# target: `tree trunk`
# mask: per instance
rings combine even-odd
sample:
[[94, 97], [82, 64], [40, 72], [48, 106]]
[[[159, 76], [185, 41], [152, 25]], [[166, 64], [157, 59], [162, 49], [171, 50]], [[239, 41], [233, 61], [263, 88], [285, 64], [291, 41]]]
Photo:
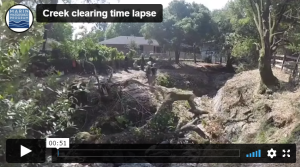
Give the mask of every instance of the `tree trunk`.
[[193, 47], [194, 61], [195, 65], [197, 62], [197, 56], [196, 55], [198, 47], [197, 48], [195, 44], [194, 43]]
[[[49, 30], [52, 28], [53, 23], [48, 23], [44, 25], [44, 34], [43, 38], [44, 42], [43, 43], [42, 51], [44, 54], [46, 50], [46, 46], [48, 35]], [[49, 3], [53, 4], [57, 4], [58, 2], [58, 0], [51, 0], [51, 2]]]
[[260, 92], [262, 94], [266, 92], [267, 88], [271, 88], [274, 86], [278, 86], [279, 82], [277, 78], [274, 75], [272, 71], [271, 64], [271, 58], [272, 54], [270, 50], [272, 50], [269, 48], [262, 48], [260, 51], [259, 61], [259, 65], [258, 66], [261, 79], [259, 90], [259, 94]]
[[169, 49], [168, 54], [170, 63], [172, 59], [171, 55], [171, 51]]
[[194, 62], [196, 65], [197, 61], [196, 50], [195, 46], [193, 49], [194, 58]]
[[43, 43], [42, 52], [45, 53], [46, 47], [47, 38], [47, 34], [46, 25], [43, 27], [45, 28], [43, 38], [44, 42]]
[[179, 64], [180, 52], [179, 50], [175, 50], [175, 63], [178, 64]]
[[274, 49], [274, 31], [279, 23], [281, 21], [276, 22], [276, 18], [275, 20], [271, 15], [270, 7], [272, 6], [271, 0], [265, 0], [264, 3], [258, 3], [258, 1], [253, 4], [256, 8], [256, 10], [253, 6], [253, 12], [255, 13], [254, 17], [254, 21], [258, 30], [260, 37], [260, 41], [259, 60], [258, 66], [261, 80], [258, 92], [262, 94], [266, 92], [268, 88], [272, 90], [277, 89], [276, 87], [280, 85], [278, 80], [273, 74], [271, 66], [271, 59], [273, 54], [276, 49]]
[[232, 58], [230, 53], [227, 53], [227, 59], [226, 64], [226, 68], [230, 70], [233, 69], [233, 58]]

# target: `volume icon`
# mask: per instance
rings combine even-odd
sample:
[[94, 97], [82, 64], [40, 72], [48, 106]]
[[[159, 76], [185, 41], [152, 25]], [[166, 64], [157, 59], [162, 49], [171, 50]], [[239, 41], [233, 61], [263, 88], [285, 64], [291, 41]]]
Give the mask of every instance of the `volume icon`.
[[246, 157], [261, 157], [261, 150], [257, 150], [257, 151], [247, 154], [246, 153]]

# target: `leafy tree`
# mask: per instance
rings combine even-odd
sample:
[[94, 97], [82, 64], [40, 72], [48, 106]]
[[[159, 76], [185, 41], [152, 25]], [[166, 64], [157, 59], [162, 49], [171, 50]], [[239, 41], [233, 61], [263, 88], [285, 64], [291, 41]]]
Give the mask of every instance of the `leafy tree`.
[[292, 31], [291, 31], [287, 34], [289, 42], [290, 42], [288, 46], [287, 45], [287, 49], [289, 49], [293, 51], [294, 52], [299, 53], [300, 51], [300, 34], [299, 32], [300, 28], [299, 26], [295, 26]]
[[175, 51], [175, 62], [179, 64], [179, 57], [182, 46], [187, 44], [190, 46], [194, 47], [194, 52], [205, 41], [209, 40], [212, 36], [216, 29], [211, 18], [210, 11], [204, 6], [200, 4], [192, 3], [188, 3], [183, 0], [172, 0], [169, 5], [164, 11], [163, 17], [163, 22], [159, 24], [153, 23], [148, 23], [143, 26], [141, 31], [146, 38], [151, 38], [155, 39], [163, 46], [170, 49]]
[[259, 40], [259, 36], [257, 32], [255, 24], [251, 16], [247, 14], [247, 10], [245, 10], [245, 4], [238, 0], [228, 2], [224, 8], [220, 10], [213, 11], [212, 16], [214, 20], [218, 26], [218, 32], [215, 36], [215, 43], [220, 53], [226, 55], [227, 59], [226, 65], [229, 69], [233, 69], [232, 65], [235, 59], [235, 63], [241, 63], [245, 62], [249, 66], [253, 65], [257, 63], [258, 55], [255, 45]]
[[233, 41], [232, 54], [235, 58], [243, 63], [244, 62], [249, 65], [257, 65], [258, 57], [258, 52], [256, 47], [255, 44], [259, 42], [259, 35], [257, 32], [255, 24], [250, 16], [250, 15], [245, 12], [245, 6], [239, 1], [234, 1], [229, 4], [230, 10], [230, 22], [234, 31]]
[[99, 42], [104, 40], [105, 32], [97, 29], [95, 29], [91, 31], [90, 32], [85, 34], [83, 37], [83, 38], [87, 38], [91, 39], [94, 43], [99, 43]]
[[113, 23], [107, 28], [106, 33], [106, 37], [109, 38], [113, 38], [119, 36], [142, 36], [142, 34], [140, 32], [141, 27], [145, 24], [143, 23]]
[[[277, 49], [285, 40], [284, 35], [286, 31], [290, 29], [290, 24], [291, 26], [290, 20], [284, 17], [285, 11], [294, 5], [297, 6], [296, 1], [278, 0], [270, 1], [272, 0], [257, 0], [245, 1], [242, 2], [250, 6], [249, 14], [253, 17], [255, 24], [259, 34], [260, 40], [259, 44], [257, 44], [259, 49], [259, 68], [261, 79], [260, 90], [259, 88], [260, 93], [264, 93], [268, 87], [271, 88], [271, 87], [279, 85], [279, 81], [273, 74], [271, 67], [271, 60], [272, 56]], [[284, 24], [284, 22], [289, 24]]]
[[201, 4], [192, 3], [188, 3], [183, 0], [172, 0], [169, 5], [164, 11], [163, 17], [163, 22], [159, 24], [153, 23], [148, 23], [143, 26], [141, 31], [146, 38], [152, 38], [157, 40], [164, 47], [175, 51], [175, 62], [179, 64], [179, 58], [180, 52], [184, 45], [188, 45], [193, 48], [194, 53], [201, 46], [203, 42], [208, 40], [212, 37], [216, 30], [213, 20], [211, 18], [211, 13], [206, 7]]
[[208, 8], [201, 4], [194, 3], [190, 4], [189, 3], [190, 13], [191, 11], [190, 17], [187, 18], [187, 17], [177, 23], [180, 24], [183, 29], [185, 33], [184, 43], [188, 44], [193, 47], [194, 57], [195, 64], [196, 62], [196, 55], [195, 53], [197, 49], [201, 48], [202, 44], [213, 39], [212, 37], [217, 31], [217, 27], [214, 23], [211, 17], [211, 13]]
[[98, 23], [96, 23], [94, 28], [97, 30], [104, 31], [106, 31], [108, 26], [108, 23], [102, 22]]
[[[18, 34], [11, 31], [3, 24], [0, 25], [0, 35], [1, 39], [0, 52], [0, 126], [4, 128], [0, 128], [0, 145], [5, 149], [5, 140], [8, 138], [44, 138], [50, 136], [59, 131], [63, 131], [68, 127], [73, 126], [70, 120], [70, 114], [72, 111], [69, 107], [69, 102], [66, 91], [63, 90], [57, 93], [57, 99], [49, 98], [49, 94], [56, 92], [49, 87], [56, 87], [53, 83], [54, 78], [50, 77], [44, 78], [44, 83], [40, 83], [40, 79], [32, 76], [24, 75], [24, 73], [29, 65], [30, 61], [37, 53], [43, 41], [43, 33], [44, 29], [43, 24], [34, 22], [30, 30], [24, 33]], [[7, 0], [0, 6], [0, 21], [2, 24], [5, 20], [5, 12], [16, 2]]]
[[160, 30], [157, 31], [159, 31], [163, 30], [164, 32], [163, 39], [157, 41], [163, 41], [163, 43], [168, 43], [169, 46], [170, 44], [172, 48], [175, 52], [175, 63], [179, 63], [180, 50], [181, 46], [184, 41], [184, 37], [185, 33], [181, 23], [182, 20], [190, 15], [190, 11], [188, 11], [188, 3], [187, 3], [183, 0], [175, 0], [170, 2], [168, 7], [164, 12], [164, 19], [163, 24], [162, 24], [164, 28]]
[[218, 29], [215, 35], [214, 34], [215, 44], [218, 51], [219, 49], [220, 54], [225, 54], [227, 57], [227, 61], [226, 65], [228, 68], [232, 68], [232, 56], [231, 52], [233, 45], [232, 37], [234, 33], [234, 31], [232, 25], [230, 21], [229, 12], [229, 8], [227, 4], [222, 10], [216, 10], [212, 12], [212, 17], [215, 22]]
[[73, 30], [73, 28], [71, 24], [69, 23], [55, 23], [57, 24], [53, 24], [53, 26], [51, 30], [49, 32], [48, 38], [52, 38], [56, 40], [57, 41], [59, 41], [72, 40]]

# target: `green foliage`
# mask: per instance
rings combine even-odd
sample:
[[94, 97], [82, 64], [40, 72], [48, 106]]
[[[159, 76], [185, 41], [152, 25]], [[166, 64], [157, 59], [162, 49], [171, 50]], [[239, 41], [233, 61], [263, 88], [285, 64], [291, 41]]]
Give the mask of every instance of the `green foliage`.
[[143, 23], [113, 23], [107, 28], [106, 33], [106, 37], [108, 38], [112, 38], [120, 36], [142, 36], [142, 34], [140, 32], [141, 27], [145, 24]]
[[93, 127], [90, 129], [91, 134], [93, 134], [99, 136], [103, 133], [101, 133], [101, 128]]
[[137, 52], [135, 50], [131, 49], [130, 50], [127, 54], [127, 57], [131, 59], [137, 55]]
[[169, 87], [167, 88], [173, 87], [173, 81], [172, 83], [171, 78], [169, 75], [163, 74], [165, 75], [160, 75], [156, 78], [157, 84], [162, 86]]
[[29, 50], [33, 47], [35, 43], [33, 38], [28, 38], [20, 42], [19, 46], [15, 47], [16, 48], [10, 47], [9, 49], [5, 49], [0, 51], [0, 71], [3, 77], [4, 74], [5, 76], [5, 78], [9, 76], [10, 77], [16, 75], [17, 75], [26, 68], [26, 64], [29, 60]]
[[131, 123], [130, 122], [125, 116], [121, 115], [116, 117], [115, 118], [118, 123], [118, 124], [127, 126]]
[[104, 40], [104, 38], [105, 32], [100, 30], [95, 30], [91, 31], [91, 32], [87, 34], [85, 38], [90, 38], [93, 42], [97, 43]]
[[80, 47], [77, 45], [75, 45], [73, 41], [66, 40], [68, 41], [64, 41], [60, 44], [62, 45], [53, 46], [54, 49], [58, 49], [62, 55], [57, 56], [56, 54], [55, 57], [64, 58], [76, 59], [79, 55], [79, 51]]
[[259, 143], [267, 143], [269, 138], [270, 138], [271, 135], [275, 133], [278, 129], [270, 124], [271, 123], [264, 122], [266, 123], [263, 123], [259, 129], [256, 137], [254, 142]]
[[123, 60], [125, 57], [124, 53], [122, 52], [118, 52], [117, 57], [118, 60]]
[[[61, 45], [54, 46], [54, 48], [59, 50], [62, 55], [57, 57], [62, 58], [79, 59], [83, 59], [88, 58], [86, 59], [94, 61], [115, 60], [124, 59], [124, 54], [120, 53], [116, 48], [107, 47], [103, 45], [98, 44], [98, 42], [95, 42], [95, 39], [91, 38], [85, 36], [80, 39], [70, 41], [68, 40], [61, 43]], [[95, 32], [91, 32], [92, 34]], [[89, 34], [86, 35], [89, 36]]]
[[109, 51], [111, 51], [110, 55], [111, 53], [111, 58], [110, 56], [111, 60], [116, 60], [118, 52], [119, 51], [115, 48], [113, 48]]
[[56, 40], [57, 41], [61, 42], [64, 41], [68, 41], [72, 40], [73, 30], [73, 28], [71, 24], [69, 23], [55, 23], [57, 24], [53, 24], [53, 26], [51, 30], [48, 35], [48, 38], [52, 38]]
[[[0, 24], [0, 35], [1, 39], [0, 48], [0, 115], [0, 146], [5, 150], [5, 140], [9, 138], [45, 138], [58, 132], [63, 131], [67, 128], [74, 126], [70, 120], [73, 111], [70, 107], [70, 102], [68, 98], [68, 93], [66, 87], [57, 88], [57, 85], [54, 84], [57, 76], [53, 76], [47, 77], [42, 80], [32, 76], [24, 75], [31, 59], [36, 55], [43, 41], [43, 33], [44, 29], [43, 24], [34, 22], [30, 30], [24, 33], [15, 33], [7, 28], [5, 24]], [[6, 0], [0, 7], [0, 22], [4, 23], [5, 21], [4, 17], [7, 9], [13, 5], [14, 1]]]
[[201, 46], [204, 41], [212, 40], [211, 38], [216, 29], [215, 25], [212, 21], [210, 11], [206, 7], [201, 4], [193, 3], [189, 3], [185, 1], [180, 0], [175, 0], [170, 2], [169, 6], [163, 11], [163, 21], [161, 24], [147, 23], [142, 27], [141, 31], [146, 38], [152, 38], [157, 40], [160, 44], [166, 48], [174, 50], [180, 50], [181, 44], [187, 44], [192, 45]]
[[299, 31], [300, 27], [299, 25], [297, 26], [296, 26], [291, 30], [292, 31], [288, 33], [287, 36], [290, 42], [288, 46], [286, 47], [289, 49], [293, 51], [294, 52], [300, 52], [300, 35]]
[[250, 56], [254, 56], [250, 54], [252, 54], [256, 52], [256, 46], [253, 44], [258, 41], [256, 39], [244, 38], [246, 39], [242, 39], [235, 41], [237, 42], [233, 45], [232, 54], [233, 56], [237, 57]]
[[291, 136], [289, 136], [286, 140], [285, 138], [286, 142], [287, 143], [294, 143], [299, 142], [300, 130], [300, 124], [298, 124], [293, 130], [291, 134]]
[[242, 63], [257, 63], [258, 55], [255, 44], [259, 42], [259, 37], [253, 18], [249, 13], [249, 8], [248, 3], [243, 0], [237, 0], [233, 1], [229, 1], [223, 9], [214, 11], [212, 14], [213, 19], [218, 27], [218, 31], [215, 35], [216, 43], [218, 49], [220, 50], [221, 56], [226, 56], [228, 60], [235, 56], [235, 63], [239, 64]]
[[164, 111], [162, 112], [161, 112], [157, 115], [151, 120], [150, 125], [149, 123], [151, 129], [157, 132], [164, 132], [169, 130], [170, 131], [176, 130], [175, 129], [177, 124], [176, 119], [177, 121], [177, 115], [175, 113], [168, 111]]

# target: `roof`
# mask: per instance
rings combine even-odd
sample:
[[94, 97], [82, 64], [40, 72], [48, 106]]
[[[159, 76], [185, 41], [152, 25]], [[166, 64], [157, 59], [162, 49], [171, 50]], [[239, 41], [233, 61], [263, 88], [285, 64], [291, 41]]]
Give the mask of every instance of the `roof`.
[[[149, 40], [144, 38], [144, 37], [127, 36], [119, 36], [117, 37], [105, 40], [100, 42], [100, 44], [120, 44], [127, 45], [131, 43], [131, 41], [133, 41], [138, 45], [149, 45], [149, 43]], [[150, 45], [151, 45], [155, 46], [159, 46], [158, 42], [156, 40], [150, 39], [154, 42], [151, 44]]]

